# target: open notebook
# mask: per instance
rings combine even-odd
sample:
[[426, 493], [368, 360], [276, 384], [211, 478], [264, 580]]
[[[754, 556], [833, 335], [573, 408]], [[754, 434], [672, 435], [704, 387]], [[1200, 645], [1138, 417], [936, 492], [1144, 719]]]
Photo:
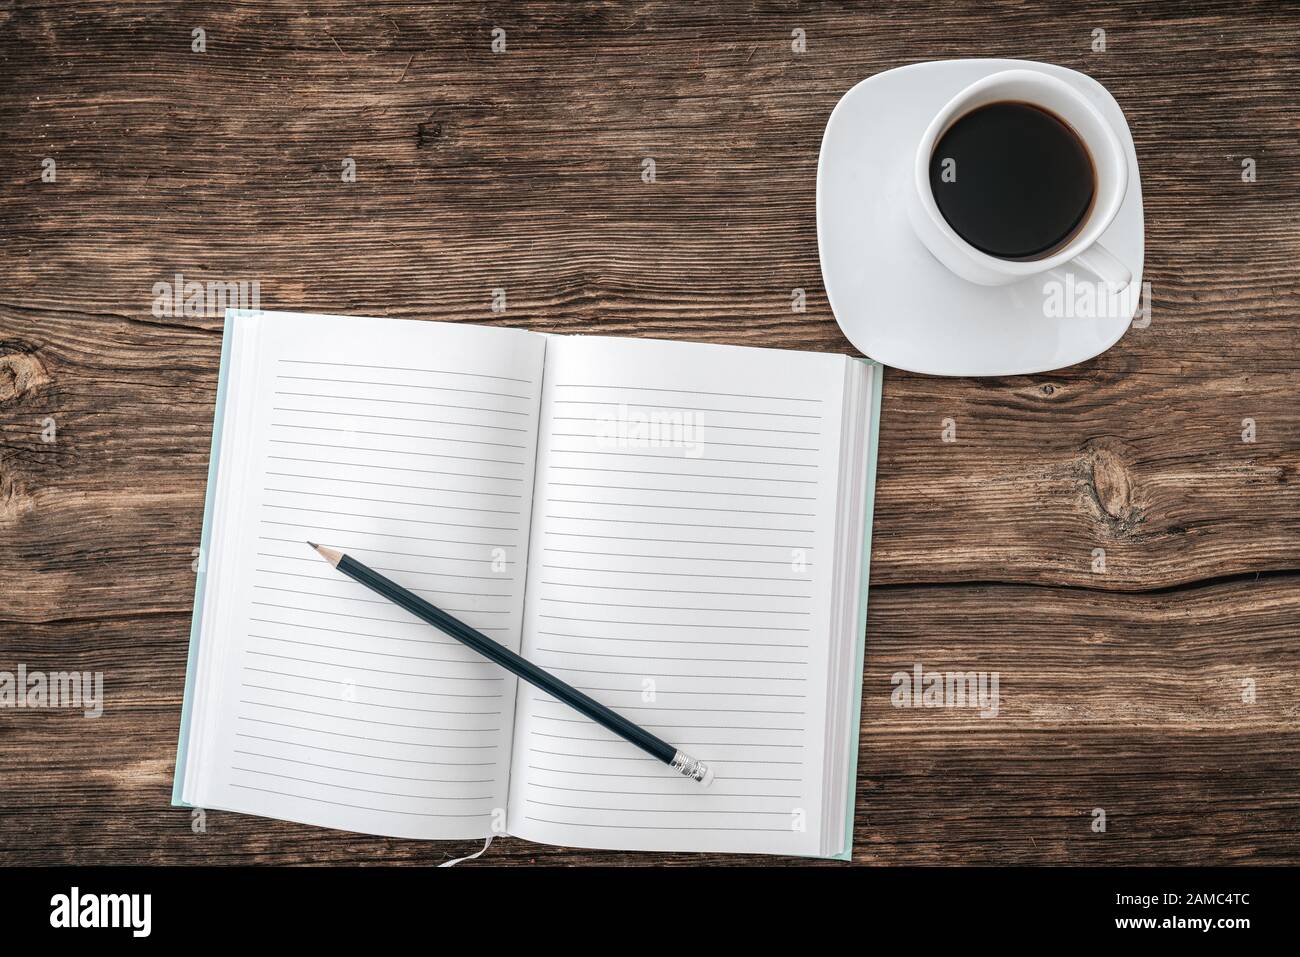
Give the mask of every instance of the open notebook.
[[[846, 856], [851, 848], [880, 367], [844, 356], [640, 339], [555, 336], [461, 324], [233, 311], [227, 314], [174, 796], [174, 801], [380, 835], [443, 840], [506, 833], [548, 843], [603, 848]], [[706, 790], [332, 569], [305, 544], [307, 538], [344, 550], [713, 767], [717, 781]]]

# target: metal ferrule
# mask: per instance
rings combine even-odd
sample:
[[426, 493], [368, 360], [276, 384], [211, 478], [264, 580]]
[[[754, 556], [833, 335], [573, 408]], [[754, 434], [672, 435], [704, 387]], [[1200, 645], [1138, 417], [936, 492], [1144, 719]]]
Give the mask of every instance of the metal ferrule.
[[706, 784], [711, 783], [713, 775], [708, 766], [686, 753], [677, 750], [670, 765], [675, 771], [693, 780]]

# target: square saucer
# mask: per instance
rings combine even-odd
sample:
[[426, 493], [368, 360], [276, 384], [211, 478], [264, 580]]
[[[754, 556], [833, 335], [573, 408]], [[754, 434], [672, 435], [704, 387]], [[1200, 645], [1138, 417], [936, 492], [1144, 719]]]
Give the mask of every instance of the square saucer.
[[[1139, 300], [1144, 258], [1144, 221], [1137, 159], [1129, 126], [1117, 102], [1101, 84], [1082, 73], [1053, 65], [1004, 58], [924, 62], [887, 71], [858, 83], [841, 98], [828, 120], [819, 158], [817, 184], [817, 227], [823, 281], [833, 313], [846, 336], [863, 354], [889, 366], [926, 374], [952, 376], [999, 376], [1043, 372], [1083, 362], [1107, 350], [1125, 334]], [[1128, 155], [1129, 184], [1120, 210], [1100, 241], [1132, 271], [1131, 287], [1119, 294], [1105, 290], [1094, 275], [1069, 264], [1006, 286], [981, 286], [959, 278], [932, 256], [910, 227], [905, 207], [917, 146], [929, 122], [953, 96], [981, 77], [1013, 68], [1030, 69], [1060, 78], [1082, 92], [1113, 126]]]

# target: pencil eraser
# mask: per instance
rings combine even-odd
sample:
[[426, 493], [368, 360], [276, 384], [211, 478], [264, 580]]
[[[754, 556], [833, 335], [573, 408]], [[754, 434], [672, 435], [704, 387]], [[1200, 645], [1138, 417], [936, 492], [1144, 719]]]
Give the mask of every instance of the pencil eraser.
[[705, 766], [704, 771], [704, 775], [700, 782], [703, 787], [710, 787], [714, 780], [714, 773], [711, 767]]

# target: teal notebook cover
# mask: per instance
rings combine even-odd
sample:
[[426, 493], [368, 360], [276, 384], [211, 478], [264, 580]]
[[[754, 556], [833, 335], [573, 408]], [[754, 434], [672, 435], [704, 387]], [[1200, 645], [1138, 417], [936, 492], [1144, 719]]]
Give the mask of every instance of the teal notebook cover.
[[228, 378], [232, 310], [227, 310], [223, 324], [223, 335], [204, 507], [198, 565], [196, 576], [194, 606], [191, 624], [184, 693], [178, 739], [177, 757], [173, 784], [172, 803], [176, 806], [189, 806], [181, 798], [198, 652], [198, 640], [205, 592], [206, 564], [208, 559], [216, 481]]
[[880, 411], [882, 396], [884, 366], [870, 359], [861, 361], [873, 367], [870, 432], [865, 450], [866, 500], [864, 520], [863, 567], [859, 598], [857, 659], [855, 668], [858, 693], [855, 700], [853, 742], [848, 773], [847, 817], [845, 831], [847, 843], [845, 849], [832, 858], [849, 862], [852, 858], [857, 786], [857, 769], [860, 740], [862, 689], [864, 670], [870, 565], [877, 464]]

